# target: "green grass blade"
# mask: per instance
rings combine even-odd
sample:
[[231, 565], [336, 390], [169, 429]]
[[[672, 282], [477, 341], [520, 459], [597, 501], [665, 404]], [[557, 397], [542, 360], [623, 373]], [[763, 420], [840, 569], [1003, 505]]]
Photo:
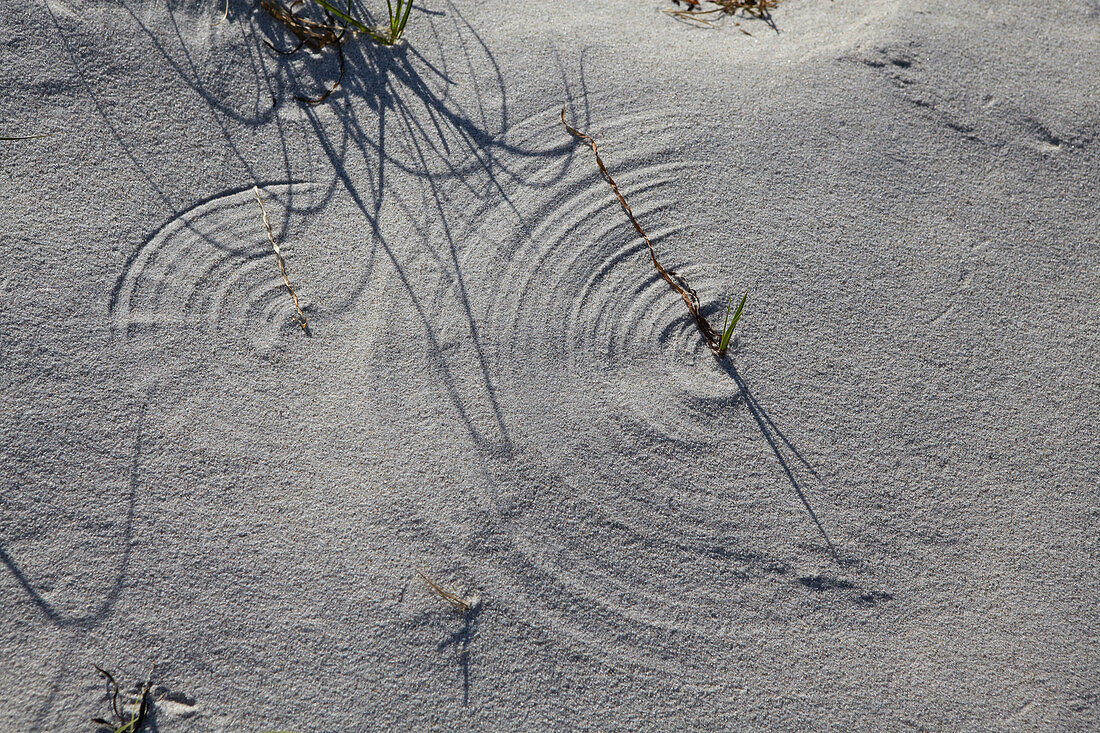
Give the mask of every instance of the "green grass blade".
[[374, 38], [375, 34], [365, 25], [348, 14], [338, 9], [325, 0], [312, 0], [317, 4], [335, 16], [343, 20], [358, 31], [366, 33]]
[[727, 305], [727, 309], [724, 316], [723, 329], [723, 333], [724, 333], [728, 324], [729, 314], [732, 307], [732, 294], [728, 301]]
[[412, 0], [407, 0], [404, 13], [397, 28], [397, 35], [400, 36], [403, 32], [413, 5]]
[[[732, 334], [742, 314], [748, 293], [746, 292], [739, 304], [732, 319], [724, 329], [719, 345], [719, 354], [720, 356], [725, 354], [732, 336]], [[728, 318], [729, 307], [727, 307], [727, 316]], [[729, 303], [732, 304], [732, 297]]]

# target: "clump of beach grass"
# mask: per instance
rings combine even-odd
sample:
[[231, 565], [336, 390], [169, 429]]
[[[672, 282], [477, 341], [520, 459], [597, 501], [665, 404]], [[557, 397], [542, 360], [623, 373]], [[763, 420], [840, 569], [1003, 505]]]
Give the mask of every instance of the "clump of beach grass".
[[601, 174], [611, 187], [633, 227], [646, 244], [652, 263], [660, 275], [682, 299], [700, 331], [707, 345], [718, 358], [725, 357], [734, 329], [741, 317], [747, 296], [747, 292], [741, 301], [732, 320], [729, 320], [729, 306], [726, 313], [726, 322], [720, 335], [701, 312], [700, 302], [696, 292], [683, 277], [673, 271], [665, 269], [658, 260], [652, 242], [633, 214], [631, 209], [616, 183], [609, 173], [599, 153], [597, 145], [593, 138], [569, 125], [565, 120], [564, 107], [561, 112], [561, 120], [566, 129], [575, 137], [586, 142], [592, 149]]
[[[688, 22], [709, 27], [717, 27], [717, 21], [723, 18], [737, 15], [751, 17], [763, 21], [774, 29], [775, 26], [771, 18], [771, 10], [778, 4], [778, 0], [671, 0], [676, 7], [665, 9], [664, 12]], [[734, 19], [733, 24], [744, 34], [752, 35]]]
[[[387, 0], [387, 24], [376, 28], [353, 15], [353, 2], [349, 0], [346, 9], [342, 10], [326, 0], [309, 0], [313, 5], [323, 11], [326, 23], [296, 13], [294, 9], [304, 1], [298, 0], [288, 7], [278, 0], [260, 0], [260, 7], [285, 26], [300, 41], [293, 49], [281, 50], [265, 40], [268, 46], [282, 55], [292, 55], [305, 46], [316, 52], [322, 51], [325, 47], [332, 46], [336, 49], [339, 60], [339, 76], [334, 85], [317, 98], [297, 96], [298, 101], [308, 104], [320, 104], [340, 86], [344, 75], [345, 63], [343, 44], [349, 33], [365, 35], [380, 46], [393, 46], [401, 39], [413, 6], [412, 0]], [[337, 19], [343, 22], [343, 26], [339, 28]]]
[[91, 720], [98, 726], [99, 733], [138, 733], [146, 722], [151, 706], [150, 695], [151, 683], [147, 680], [137, 698], [128, 703], [122, 700], [120, 687], [112, 674], [97, 665], [93, 665], [96, 670], [106, 681], [109, 706], [109, 718], [96, 717]]

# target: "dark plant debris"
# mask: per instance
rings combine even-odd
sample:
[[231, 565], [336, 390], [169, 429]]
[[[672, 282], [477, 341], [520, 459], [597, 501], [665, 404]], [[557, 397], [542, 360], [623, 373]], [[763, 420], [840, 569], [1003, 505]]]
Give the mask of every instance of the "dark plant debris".
[[140, 696], [129, 705], [136, 707], [131, 711], [126, 711], [127, 703], [120, 700], [120, 687], [112, 674], [97, 665], [93, 665], [98, 673], [106, 680], [108, 701], [110, 705], [110, 714], [113, 718], [93, 718], [92, 722], [98, 726], [97, 730], [101, 733], [138, 733], [146, 721], [151, 706], [150, 697], [151, 683], [147, 681], [141, 689]]
[[260, 5], [270, 16], [284, 25], [300, 41], [294, 48], [287, 50], [279, 49], [265, 39], [264, 42], [273, 50], [282, 55], [294, 55], [304, 46], [315, 52], [320, 52], [328, 46], [335, 46], [339, 61], [339, 75], [334, 85], [317, 98], [297, 96], [298, 101], [312, 105], [323, 103], [340, 85], [344, 77], [345, 61], [342, 43], [349, 27], [337, 28], [333, 16], [326, 11], [325, 14], [329, 23], [325, 24], [296, 14], [292, 10], [277, 0], [260, 0]]
[[[387, 28], [376, 29], [354, 16], [352, 0], [348, 0], [346, 10], [341, 10], [327, 0], [295, 0], [288, 7], [278, 0], [260, 0], [260, 7], [273, 18], [283, 24], [300, 41], [293, 49], [281, 50], [265, 40], [268, 46], [278, 53], [285, 55], [294, 55], [304, 46], [317, 53], [329, 46], [334, 46], [339, 56], [339, 76], [334, 85], [317, 98], [297, 97], [302, 103], [314, 105], [325, 101], [340, 85], [343, 79], [345, 67], [343, 44], [349, 36], [364, 35], [380, 46], [394, 46], [401, 38], [413, 6], [412, 0], [387, 0], [388, 18]], [[323, 13], [325, 23], [296, 12], [299, 5]], [[337, 18], [344, 23], [342, 27], [337, 27]]]
[[[766, 22], [774, 31], [776, 27], [771, 17], [771, 10], [777, 5], [779, 0], [672, 0], [675, 7], [666, 9], [665, 12], [685, 21], [711, 27], [717, 27], [716, 21], [733, 16], [751, 17]], [[752, 35], [734, 19], [733, 24], [744, 34]]]
[[[592, 149], [601, 174], [611, 187], [634, 228], [646, 243], [652, 263], [662, 277], [670, 286], [682, 298], [708, 346], [720, 358], [724, 357], [729, 340], [728, 334], [719, 334], [710, 324], [701, 311], [699, 299], [696, 292], [685, 279], [673, 271], [665, 269], [658, 261], [653, 244], [634, 216], [630, 207], [613, 179], [610, 175], [598, 151], [597, 145], [593, 138], [569, 125], [565, 120], [564, 107], [561, 112], [561, 120], [566, 129], [575, 137], [586, 142]], [[737, 319], [744, 304], [744, 298], [738, 308]]]

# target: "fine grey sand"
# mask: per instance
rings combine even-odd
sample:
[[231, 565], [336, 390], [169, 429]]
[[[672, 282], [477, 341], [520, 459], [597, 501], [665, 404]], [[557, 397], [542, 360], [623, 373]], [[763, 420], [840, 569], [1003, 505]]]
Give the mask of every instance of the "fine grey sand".
[[[108, 706], [94, 663], [114, 672], [127, 691], [152, 682], [156, 731], [563, 730], [1094, 730], [1100, 727], [1100, 353], [1100, 4], [1094, 1], [785, 0], [765, 22], [695, 28], [663, 13], [664, 0], [417, 2], [398, 48], [348, 41], [343, 82], [323, 105], [301, 105], [336, 81], [338, 53], [277, 55], [293, 38], [250, 0], [200, 0], [9, 0], [0, 7], [1, 134], [51, 137], [2, 143], [0, 401], [0, 731], [87, 731]], [[729, 296], [750, 293], [727, 361], [713, 358], [679, 298], [659, 277], [588, 150], [560, 125], [560, 110], [591, 136], [662, 260], [696, 287], [706, 315], [720, 326]], [[257, 186], [310, 328], [301, 329], [259, 215]], [[417, 573], [471, 604], [457, 614]]]

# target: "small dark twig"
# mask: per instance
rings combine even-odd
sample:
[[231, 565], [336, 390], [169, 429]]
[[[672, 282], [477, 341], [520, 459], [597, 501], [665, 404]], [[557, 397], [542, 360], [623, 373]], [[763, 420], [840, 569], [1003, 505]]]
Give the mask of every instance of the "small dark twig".
[[106, 680], [110, 711], [113, 716], [113, 720], [102, 718], [93, 718], [92, 722], [104, 728], [111, 733], [138, 733], [146, 721], [151, 706], [150, 697], [151, 683], [147, 680], [142, 688], [138, 703], [137, 710], [128, 714], [124, 713], [125, 703], [120, 703], [120, 687], [112, 674], [97, 665], [93, 665], [97, 672]]

